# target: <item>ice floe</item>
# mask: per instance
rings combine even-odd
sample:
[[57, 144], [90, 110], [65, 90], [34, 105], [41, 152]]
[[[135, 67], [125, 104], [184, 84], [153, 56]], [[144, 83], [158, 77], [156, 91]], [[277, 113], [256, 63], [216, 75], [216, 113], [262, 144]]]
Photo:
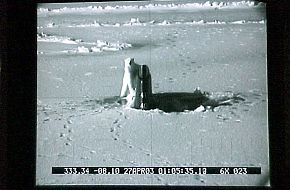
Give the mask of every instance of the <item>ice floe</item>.
[[[80, 45], [77, 47], [72, 49], [56, 52], [57, 53], [89, 53], [93, 52], [97, 53], [105, 51], [117, 51], [129, 48], [133, 47], [132, 46], [131, 44], [125, 43], [116, 42], [116, 43], [105, 41], [100, 40], [96, 40], [96, 42], [84, 42], [84, 41], [80, 39], [76, 39], [68, 37], [62, 36], [58, 36], [42, 33], [38, 33], [37, 36], [37, 41], [40, 42], [45, 42], [60, 43], [74, 45]], [[37, 51], [37, 54], [45, 54], [45, 52]]]
[[37, 41], [40, 42], [55, 42], [67, 44], [78, 44], [76, 43], [81, 42], [81, 40], [77, 40], [67, 37], [60, 36], [56, 36], [48, 34], [42, 33], [38, 33], [37, 36]]
[[93, 5], [85, 7], [75, 7], [51, 8], [38, 8], [37, 11], [39, 13], [52, 13], [56, 14], [67, 13], [81, 12], [88, 13], [96, 12], [113, 11], [120, 11], [124, 10], [128, 11], [129, 10], [134, 11], [143, 10], [147, 11], [148, 9], [152, 10], [159, 9], [163, 10], [178, 9], [182, 8], [183, 9], [209, 9], [232, 8], [243, 8], [256, 7], [265, 6], [265, 4], [261, 2], [251, 1], [226, 2], [215, 2], [208, 1], [204, 3], [166, 3], [150, 3], [143, 5], [116, 5], [112, 6], [108, 5], [103, 5], [96, 3], [96, 5]]
[[139, 19], [140, 18], [131, 18], [129, 22], [122, 25], [125, 26], [133, 26], [133, 25], [137, 26], [146, 25], [146, 23], [141, 23]]
[[[240, 20], [227, 22], [218, 20], [207, 21], [201, 20], [195, 21], [197, 20], [189, 21], [182, 21], [184, 22], [178, 21], [171, 21], [165, 20], [158, 22], [154, 20], [147, 22], [140, 21], [140, 19], [138, 18], [132, 18], [128, 21], [123, 23], [114, 23], [110, 24], [104, 23], [99, 23], [95, 21], [93, 23], [79, 24], [58, 25], [54, 25], [49, 27], [67, 27], [76, 28], [97, 27], [119, 27], [126, 26], [124, 27], [135, 26], [152, 26], [157, 25], [161, 26], [176, 25], [201, 25], [226, 24], [265, 24], [265, 20], [248, 21], [244, 20]], [[38, 29], [44, 28], [46, 26], [38, 26]]]

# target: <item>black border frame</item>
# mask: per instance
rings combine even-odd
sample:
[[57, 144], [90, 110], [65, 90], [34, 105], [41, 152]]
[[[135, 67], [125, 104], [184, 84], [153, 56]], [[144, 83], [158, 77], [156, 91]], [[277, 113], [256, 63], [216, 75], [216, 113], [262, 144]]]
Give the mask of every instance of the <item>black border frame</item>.
[[[1, 134], [1, 152], [4, 151], [1, 167], [1, 189], [102, 189], [117, 189], [121, 188], [126, 189], [193, 189], [269, 189], [268, 187], [238, 186], [221, 187], [177, 186], [97, 186], [35, 186], [36, 122], [36, 44], [36, 3], [55, 2], [66, 2], [68, 1], [24, 0], [20, 1], [14, 0], [2, 0], [0, 4], [1, 21], [0, 25], [1, 59], [1, 114], [0, 118], [1, 124], [0, 130]], [[270, 159], [271, 185], [271, 189], [285, 189], [290, 187], [290, 163], [286, 159], [286, 147], [286, 142], [289, 143], [289, 139], [286, 139], [286, 131], [289, 135], [289, 120], [290, 107], [289, 103], [290, 87], [289, 81], [290, 39], [290, 24], [289, 20], [290, 6], [288, 0], [268, 0], [267, 5], [267, 59], [268, 65], [269, 115]], [[75, 0], [71, 0], [68, 2], [75, 2]], [[8, 151], [7, 148], [6, 143], [8, 143]]]

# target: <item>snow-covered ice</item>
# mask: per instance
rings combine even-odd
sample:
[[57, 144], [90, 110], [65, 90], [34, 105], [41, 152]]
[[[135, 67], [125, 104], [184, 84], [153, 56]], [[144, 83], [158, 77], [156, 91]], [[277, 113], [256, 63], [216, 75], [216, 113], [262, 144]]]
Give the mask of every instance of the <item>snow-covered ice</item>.
[[[269, 173], [269, 152], [267, 106], [266, 26], [265, 4], [252, 1], [236, 1], [226, 0], [220, 1], [192, 0], [168, 1], [162, 1], [82, 3], [39, 4], [37, 11], [37, 132], [36, 179], [37, 185], [78, 184], [116, 185], [120, 184], [143, 185], [209, 185], [213, 186], [226, 185], [268, 185]], [[55, 166], [229, 166], [253, 166], [262, 168], [262, 174], [258, 175], [51, 175], [51, 168]], [[121, 89], [124, 66], [123, 59], [134, 56], [136, 63], [148, 65], [152, 76], [152, 91], [160, 100], [160, 107], [147, 111], [127, 108], [120, 103], [119, 94]], [[182, 99], [181, 93], [193, 93], [198, 86], [208, 99], [204, 105], [197, 104], [195, 110], [186, 110], [179, 112], [167, 112], [162, 109], [164, 105], [177, 104], [165, 98], [164, 93]]]

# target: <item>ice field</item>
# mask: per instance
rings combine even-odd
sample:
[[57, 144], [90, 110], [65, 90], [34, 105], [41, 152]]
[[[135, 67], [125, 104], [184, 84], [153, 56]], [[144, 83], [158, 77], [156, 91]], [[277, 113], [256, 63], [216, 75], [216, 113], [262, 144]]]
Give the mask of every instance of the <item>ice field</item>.
[[[214, 186], [227, 185], [267, 185], [269, 177], [269, 152], [267, 106], [266, 9], [264, 4], [250, 1], [222, 1], [215, 2], [183, 0], [179, 1], [160, 1], [92, 3], [39, 4], [37, 12], [37, 148], [36, 181], [38, 185], [69, 184], [117, 185], [121, 184], [140, 185], [208, 185]], [[202, 112], [188, 111], [167, 113], [158, 109], [145, 111], [127, 108], [115, 102], [121, 89], [124, 66], [123, 59], [134, 56], [136, 63], [148, 65], [152, 76], [152, 92], [159, 93], [192, 92], [198, 87], [214, 98], [226, 97], [230, 99], [236, 95], [240, 96], [240, 101], [233, 101], [230, 105], [218, 106], [213, 109]], [[52, 166], [229, 166], [253, 166], [262, 168], [262, 174], [256, 175], [51, 175]]]

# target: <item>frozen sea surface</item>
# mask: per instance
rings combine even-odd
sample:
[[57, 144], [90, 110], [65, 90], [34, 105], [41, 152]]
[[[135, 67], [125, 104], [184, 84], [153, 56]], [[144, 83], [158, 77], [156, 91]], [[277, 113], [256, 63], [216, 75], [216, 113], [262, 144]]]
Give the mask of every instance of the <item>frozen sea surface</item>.
[[[37, 101], [38, 106], [37, 117], [37, 184], [43, 185], [56, 184], [129, 184], [182, 185], [266, 185], [269, 177], [268, 146], [266, 52], [266, 26], [265, 5], [248, 1], [226, 1], [220, 2], [192, 1], [152, 1], [147, 2], [82, 3], [64, 4], [39, 4], [37, 22]], [[202, 112], [191, 111], [166, 113], [158, 109], [146, 111], [125, 108], [116, 101], [121, 89], [123, 70], [123, 59], [133, 56], [138, 64], [148, 64], [151, 72], [153, 93], [193, 92], [197, 87], [206, 92], [215, 100], [225, 97], [230, 99], [234, 94], [238, 94], [243, 100]], [[51, 166], [76, 166], [256, 166], [262, 168], [262, 175], [223, 176], [215, 175], [192, 176], [188, 175], [172, 175], [164, 176], [154, 175], [124, 176], [116, 175], [67, 176], [51, 175]]]

